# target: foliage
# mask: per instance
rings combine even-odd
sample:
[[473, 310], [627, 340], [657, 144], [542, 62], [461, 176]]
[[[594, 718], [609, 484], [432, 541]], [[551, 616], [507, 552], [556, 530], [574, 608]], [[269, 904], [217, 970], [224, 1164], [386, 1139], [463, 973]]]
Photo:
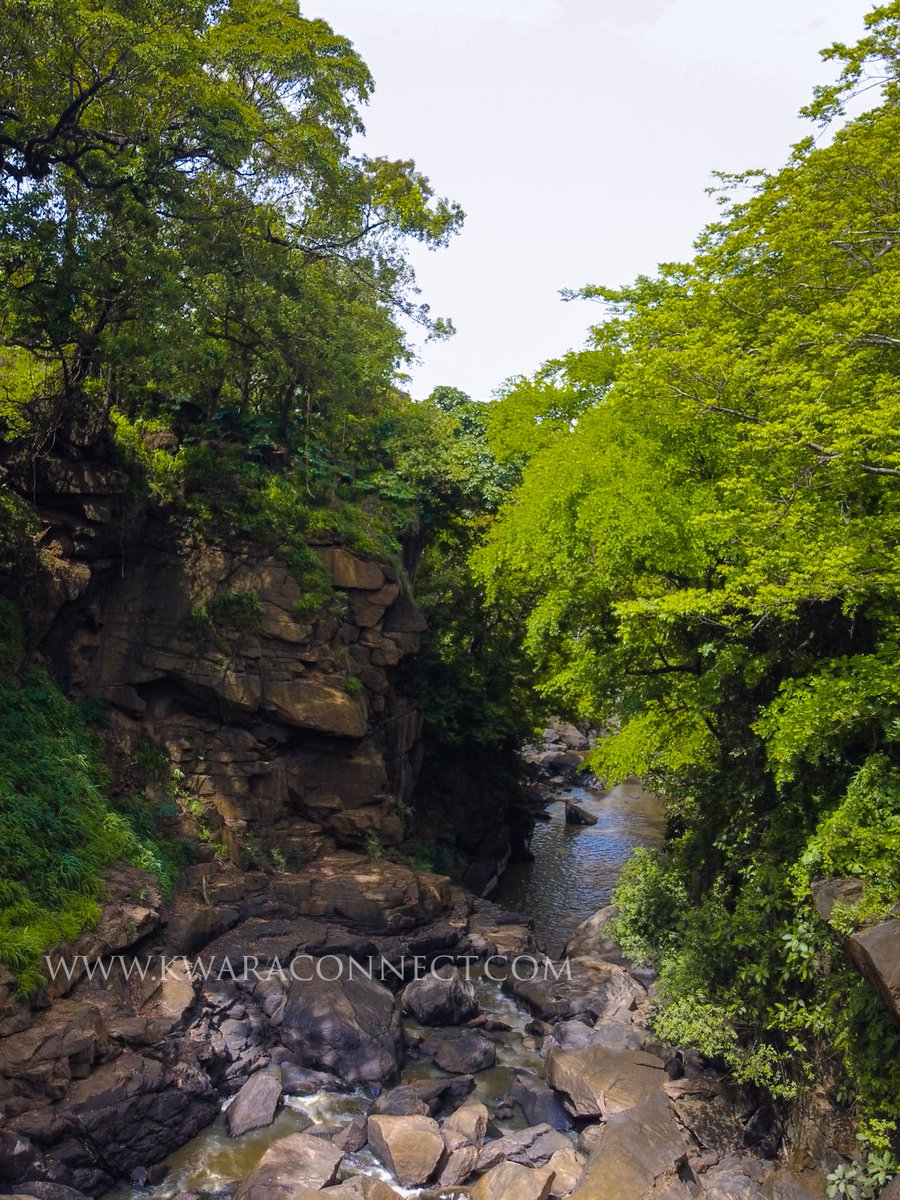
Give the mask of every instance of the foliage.
[[157, 875], [164, 890], [170, 895], [177, 873], [185, 863], [185, 846], [162, 830], [149, 802], [144, 796], [112, 797], [100, 739], [86, 728], [76, 706], [66, 700], [45, 672], [36, 667], [21, 669], [21, 631], [8, 604], [0, 604], [0, 650], [5, 667], [0, 683], [0, 818], [4, 833], [0, 848], [0, 959], [17, 974], [21, 991], [32, 991], [42, 982], [43, 951], [61, 939], [72, 940], [98, 920], [103, 896], [101, 870], [115, 860], [124, 858]]
[[896, 246], [900, 206], [900, 4], [875, 10], [861, 46], [832, 50], [847, 66], [836, 88], [819, 92], [811, 115], [830, 118], [870, 69], [887, 75], [880, 105], [839, 129], [831, 144], [800, 143], [783, 171], [722, 179], [720, 218], [701, 234], [691, 263], [669, 264], [623, 288], [588, 287], [577, 294], [604, 305], [585, 349], [547, 364], [532, 380], [512, 380], [489, 417], [488, 434], [498, 456], [521, 467], [521, 480], [474, 558], [489, 601], [517, 613], [527, 598], [525, 641], [550, 704], [609, 729], [591, 758], [595, 771], [611, 782], [639, 773], [666, 794], [670, 828], [666, 854], [638, 856], [618, 886], [619, 932], [630, 952], [657, 960], [668, 1006], [658, 1020], [666, 1035], [726, 1057], [736, 1073], [788, 1098], [812, 1079], [814, 1055], [824, 1046], [867, 1128], [900, 1112], [897, 1037], [872, 990], [846, 967], [836, 940], [811, 910], [809, 884], [820, 874], [846, 874], [864, 881], [864, 903], [837, 921], [875, 920], [900, 899], [897, 858], [900, 706], [896, 669], [900, 615], [900, 340], [900, 269]]

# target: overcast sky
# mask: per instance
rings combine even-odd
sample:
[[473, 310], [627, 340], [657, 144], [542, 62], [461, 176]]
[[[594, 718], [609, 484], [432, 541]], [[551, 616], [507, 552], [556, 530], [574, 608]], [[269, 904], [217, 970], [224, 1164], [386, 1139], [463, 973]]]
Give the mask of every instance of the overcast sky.
[[439, 192], [460, 202], [468, 214], [464, 229], [445, 250], [413, 254], [420, 285], [433, 313], [451, 318], [459, 331], [449, 342], [421, 345], [409, 388], [418, 399], [445, 382], [484, 400], [509, 375], [529, 373], [543, 360], [580, 343], [597, 310], [585, 302], [563, 303], [557, 291], [590, 282], [618, 285], [664, 261], [690, 257], [692, 240], [716, 209], [705, 192], [712, 171], [778, 166], [809, 127], [795, 116], [816, 83], [833, 79], [835, 68], [820, 61], [818, 50], [835, 40], [856, 41], [869, 0], [521, 0], [310, 0], [303, 8], [352, 40], [374, 74], [377, 90], [365, 114], [367, 153], [414, 158]]

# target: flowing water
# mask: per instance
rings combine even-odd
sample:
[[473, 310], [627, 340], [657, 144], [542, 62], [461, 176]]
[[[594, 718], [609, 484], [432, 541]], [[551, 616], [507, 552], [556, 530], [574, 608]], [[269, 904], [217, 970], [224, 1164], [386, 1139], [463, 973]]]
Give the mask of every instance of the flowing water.
[[[636, 846], [660, 844], [663, 836], [662, 807], [657, 797], [630, 783], [605, 791], [579, 787], [561, 793], [548, 804], [549, 821], [538, 823], [532, 843], [534, 862], [512, 866], [503, 879], [499, 899], [501, 905], [533, 917], [539, 944], [551, 953], [558, 953], [576, 925], [608, 902], [622, 863]], [[288, 1096], [273, 1125], [232, 1140], [227, 1134], [223, 1111], [210, 1126], [167, 1159], [168, 1173], [163, 1183], [148, 1189], [119, 1188], [105, 1200], [166, 1200], [187, 1190], [230, 1197], [237, 1183], [246, 1177], [272, 1143], [315, 1122], [344, 1125], [371, 1105], [371, 1096], [360, 1090], [346, 1094], [324, 1092], [309, 1096]], [[525, 1028], [531, 1018], [474, 966], [472, 972], [482, 1013], [510, 1028], [491, 1034], [497, 1049], [497, 1067], [478, 1073], [472, 1098], [484, 1101], [491, 1112], [508, 1096], [514, 1068], [525, 1068], [544, 1075], [540, 1047]], [[404, 1197], [435, 1196], [433, 1189], [400, 1189], [367, 1149], [346, 1158], [344, 1166], [349, 1174], [362, 1172], [388, 1182]], [[596, 826], [568, 826], [565, 821], [564, 800], [571, 799], [597, 816]], [[409, 1057], [402, 1079], [444, 1076], [430, 1059]], [[517, 1107], [511, 1118], [494, 1122], [499, 1132], [506, 1132], [526, 1125]], [[426, 1030], [409, 1019], [403, 1023], [411, 1043]]]
[[[533, 917], [538, 942], [550, 955], [558, 955], [577, 924], [610, 902], [613, 887], [625, 861], [636, 847], [661, 845], [666, 828], [661, 800], [634, 781], [604, 791], [578, 786], [556, 796], [548, 806], [549, 821], [537, 823], [531, 845], [534, 861], [512, 865], [503, 876], [498, 900], [503, 906]], [[571, 800], [597, 817], [597, 824], [590, 826], [567, 825], [565, 818], [565, 799]]]

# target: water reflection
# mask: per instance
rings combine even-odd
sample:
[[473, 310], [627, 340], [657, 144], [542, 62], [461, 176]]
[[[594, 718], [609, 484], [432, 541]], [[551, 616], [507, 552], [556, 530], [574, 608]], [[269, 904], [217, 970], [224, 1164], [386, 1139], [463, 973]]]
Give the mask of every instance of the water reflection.
[[[502, 879], [498, 900], [503, 906], [532, 915], [539, 943], [551, 954], [559, 954], [572, 931], [584, 919], [609, 902], [620, 869], [635, 847], [660, 845], [666, 832], [662, 801], [633, 781], [605, 791], [576, 787], [548, 805], [549, 821], [537, 823], [532, 844], [534, 862], [511, 865]], [[595, 826], [570, 826], [565, 823], [564, 798], [570, 798], [599, 818]]]

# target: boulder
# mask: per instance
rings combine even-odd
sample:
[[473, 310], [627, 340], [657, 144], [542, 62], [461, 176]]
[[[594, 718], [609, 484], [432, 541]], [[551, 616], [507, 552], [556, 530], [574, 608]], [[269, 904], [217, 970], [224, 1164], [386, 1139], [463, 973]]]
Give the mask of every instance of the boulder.
[[332, 1139], [334, 1145], [346, 1153], [356, 1153], [364, 1147], [368, 1139], [367, 1128], [367, 1118], [365, 1114], [357, 1114]]
[[582, 1051], [551, 1050], [547, 1060], [547, 1079], [552, 1087], [565, 1095], [567, 1107], [576, 1117], [596, 1117], [607, 1118], [618, 1112], [640, 1106], [657, 1092], [667, 1080], [662, 1059], [641, 1051], [613, 1051], [596, 1045]]
[[475, 1082], [471, 1075], [463, 1075], [452, 1078], [414, 1080], [383, 1091], [376, 1100], [372, 1108], [372, 1113], [390, 1115], [435, 1115], [445, 1103], [461, 1099], [473, 1089]]
[[602, 1133], [577, 1186], [571, 1194], [572, 1200], [645, 1200], [650, 1197], [665, 1195], [666, 1200], [687, 1200], [696, 1194], [681, 1177], [687, 1173], [687, 1147], [669, 1101], [662, 1092], [657, 1092], [642, 1104], [613, 1114], [602, 1128]]
[[485, 1139], [489, 1118], [489, 1114], [485, 1105], [480, 1102], [471, 1102], [463, 1105], [443, 1121], [442, 1130], [446, 1133], [459, 1134], [467, 1143], [480, 1149]]
[[458, 1025], [477, 1015], [478, 1005], [474, 984], [468, 980], [464, 980], [455, 967], [445, 967], [410, 982], [403, 992], [403, 1008], [422, 1024], [433, 1026]]
[[426, 1054], [434, 1057], [436, 1064], [444, 1070], [456, 1074], [473, 1074], [494, 1066], [496, 1062], [496, 1049], [494, 1043], [482, 1033], [472, 1030], [447, 1030], [430, 1035], [422, 1042], [422, 1051]]
[[403, 1116], [371, 1115], [368, 1121], [368, 1140], [371, 1150], [403, 1187], [420, 1187], [435, 1173], [445, 1154], [445, 1145], [437, 1122], [426, 1116]]
[[859, 930], [846, 939], [848, 952], [858, 968], [878, 993], [895, 1022], [900, 1023], [900, 918], [883, 921], [873, 926]]
[[503, 1162], [491, 1169], [475, 1184], [470, 1193], [471, 1200], [535, 1200], [549, 1200], [554, 1176], [548, 1167], [535, 1169], [511, 1162]]
[[618, 914], [618, 909], [611, 904], [599, 910], [579, 924], [570, 936], [564, 947], [563, 957], [597, 957], [623, 965], [625, 961], [618, 943], [609, 936], [609, 926]]
[[237, 1137], [251, 1130], [269, 1126], [273, 1121], [282, 1096], [282, 1084], [275, 1076], [259, 1071], [248, 1079], [239, 1091], [226, 1112], [226, 1122], [230, 1136]]
[[570, 1145], [556, 1151], [550, 1158], [546, 1164], [548, 1169], [553, 1172], [554, 1177], [551, 1192], [551, 1200], [560, 1200], [573, 1191], [579, 1180], [583, 1171], [587, 1159]]
[[477, 1170], [485, 1172], [504, 1160], [532, 1167], [544, 1166], [556, 1152], [572, 1147], [569, 1138], [547, 1125], [539, 1125], [505, 1135], [485, 1144], [478, 1157]]
[[565, 806], [565, 819], [567, 824], [579, 826], [592, 826], [597, 824], [598, 819], [596, 815], [590, 812], [587, 808], [572, 801], [566, 801]]
[[384, 986], [354, 970], [351, 959], [334, 957], [335, 961], [329, 963], [328, 979], [321, 978], [322, 972], [309, 970], [310, 979], [293, 979], [280, 1028], [281, 1040], [301, 1065], [332, 1072], [345, 1082], [368, 1084], [394, 1081], [398, 1077], [402, 1058], [402, 1039], [399, 1016], [392, 993]]
[[439, 1189], [458, 1186], [463, 1183], [475, 1169], [479, 1153], [477, 1147], [466, 1142], [461, 1134], [443, 1133], [446, 1152], [437, 1181]]
[[502, 986], [541, 1019], [550, 1022], [581, 1016], [596, 1023], [617, 1018], [630, 1019], [630, 1013], [646, 1004], [647, 992], [630, 973], [617, 964], [593, 957], [579, 957], [553, 964], [553, 970], [539, 963], [532, 975], [520, 969], [525, 978], [518, 979], [511, 974]]
[[572, 1122], [562, 1105], [556, 1093], [542, 1080], [531, 1074], [521, 1074], [515, 1079], [510, 1093], [511, 1099], [521, 1107], [529, 1123], [533, 1125], [546, 1124], [559, 1131], [569, 1130]]
[[323, 1140], [304, 1133], [296, 1133], [279, 1140], [269, 1147], [257, 1166], [238, 1187], [235, 1200], [308, 1200], [304, 1193], [323, 1188], [335, 1181], [344, 1153]]

